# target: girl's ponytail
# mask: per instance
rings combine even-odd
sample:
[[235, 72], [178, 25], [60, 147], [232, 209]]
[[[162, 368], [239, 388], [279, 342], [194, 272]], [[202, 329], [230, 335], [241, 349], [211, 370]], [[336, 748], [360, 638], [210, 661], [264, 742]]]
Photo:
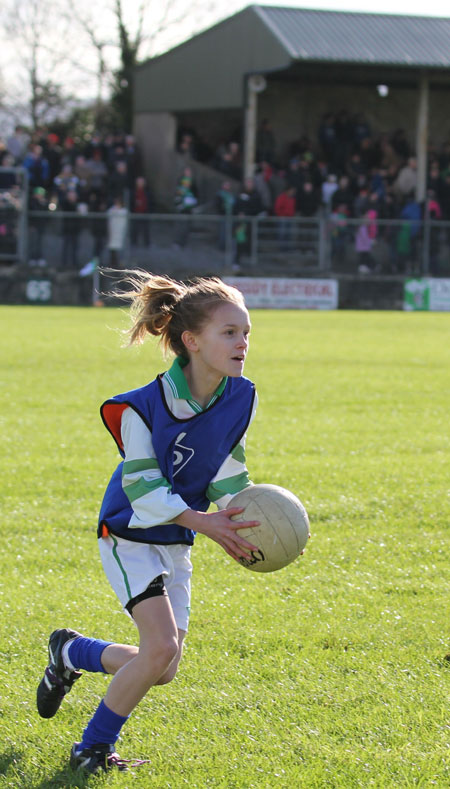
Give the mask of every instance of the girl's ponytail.
[[163, 275], [155, 275], [142, 271], [133, 271], [125, 280], [130, 289], [118, 295], [131, 302], [132, 325], [128, 332], [130, 345], [143, 343], [146, 334], [158, 336], [164, 353], [170, 351], [178, 356], [188, 356], [181, 336], [186, 329], [195, 332], [200, 331], [214, 309], [225, 303], [232, 303], [244, 306], [243, 296], [237, 289], [226, 284], [217, 277], [202, 277], [185, 284]]

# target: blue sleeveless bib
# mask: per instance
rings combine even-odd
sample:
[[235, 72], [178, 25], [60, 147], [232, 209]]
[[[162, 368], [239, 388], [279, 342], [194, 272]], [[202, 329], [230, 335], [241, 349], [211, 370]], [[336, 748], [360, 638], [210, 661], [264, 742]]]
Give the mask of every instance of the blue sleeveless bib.
[[[153, 445], [161, 472], [170, 484], [173, 492], [180, 495], [188, 507], [205, 513], [210, 503], [206, 496], [206, 490], [226, 458], [244, 435], [250, 421], [255, 393], [254, 383], [243, 377], [228, 379], [222, 395], [206, 410], [187, 419], [178, 419], [170, 412], [165, 397], [160, 376], [148, 385], [114, 397], [106, 401], [101, 407], [102, 419], [115, 440], [123, 458], [124, 455], [120, 429], [122, 413], [129, 406], [137, 412], [152, 433]], [[122, 461], [115, 471], [106, 490], [99, 516], [99, 537], [104, 524], [112, 533], [133, 541], [157, 544], [193, 543], [195, 532], [175, 524], [168, 524], [145, 528], [128, 528], [133, 509], [122, 487]]]

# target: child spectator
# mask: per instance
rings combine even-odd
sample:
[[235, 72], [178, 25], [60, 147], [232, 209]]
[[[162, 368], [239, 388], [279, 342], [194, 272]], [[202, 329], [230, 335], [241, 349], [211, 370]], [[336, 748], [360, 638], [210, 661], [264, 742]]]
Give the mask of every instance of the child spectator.
[[371, 251], [374, 243], [374, 239], [370, 230], [371, 224], [371, 218], [369, 215], [370, 212], [366, 212], [364, 216], [365, 221], [360, 224], [355, 235], [355, 247], [358, 257], [358, 271], [361, 273], [370, 273], [374, 268], [374, 260]]

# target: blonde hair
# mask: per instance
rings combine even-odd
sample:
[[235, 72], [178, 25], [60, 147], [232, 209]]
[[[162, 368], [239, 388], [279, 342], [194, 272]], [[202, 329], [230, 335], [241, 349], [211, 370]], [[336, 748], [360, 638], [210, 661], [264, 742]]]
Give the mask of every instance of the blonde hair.
[[244, 298], [239, 290], [226, 284], [219, 277], [199, 277], [184, 283], [162, 275], [155, 275], [140, 271], [133, 271], [125, 281], [131, 289], [120, 294], [131, 302], [132, 325], [129, 331], [129, 345], [143, 343], [147, 334], [158, 336], [164, 354], [171, 352], [177, 356], [188, 356], [182, 337], [183, 332], [187, 330], [198, 333], [208, 320], [213, 310], [222, 304], [230, 303], [245, 307]]

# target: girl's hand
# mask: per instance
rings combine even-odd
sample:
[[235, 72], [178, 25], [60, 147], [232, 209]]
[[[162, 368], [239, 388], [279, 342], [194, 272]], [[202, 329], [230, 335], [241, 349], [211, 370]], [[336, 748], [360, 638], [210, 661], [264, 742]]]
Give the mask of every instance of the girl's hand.
[[260, 525], [260, 521], [232, 521], [232, 516], [240, 514], [246, 508], [240, 507], [232, 507], [217, 512], [209, 513], [203, 513], [188, 509], [175, 519], [176, 523], [205, 535], [216, 542], [234, 559], [238, 561], [242, 558], [251, 558], [251, 551], [258, 550], [257, 546], [247, 542], [244, 538], [239, 536], [238, 529], [254, 527]]

